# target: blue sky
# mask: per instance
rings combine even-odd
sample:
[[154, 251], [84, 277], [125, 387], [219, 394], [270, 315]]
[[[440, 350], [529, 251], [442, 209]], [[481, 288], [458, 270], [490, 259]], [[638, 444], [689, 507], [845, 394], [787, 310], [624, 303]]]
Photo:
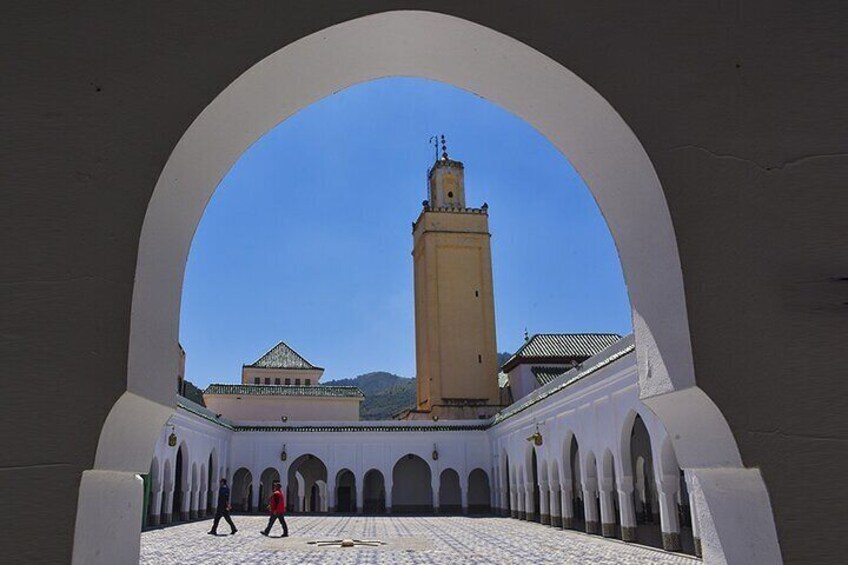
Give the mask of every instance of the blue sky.
[[515, 116], [477, 96], [446, 85], [420, 79], [392, 78], [356, 85], [304, 109], [263, 136], [237, 162], [222, 181], [205, 211], [191, 247], [183, 291], [180, 339], [187, 353], [187, 378], [202, 387], [211, 382], [237, 382], [242, 364], [251, 362], [282, 339], [312, 362], [326, 368], [324, 381], [382, 369], [412, 378], [415, 368], [411, 224], [426, 197], [426, 172], [435, 157], [428, 140], [433, 134], [446, 134], [450, 156], [465, 163], [467, 205], [489, 204], [498, 346], [499, 351], [513, 351], [522, 344], [525, 326], [531, 333], [596, 331], [631, 332], [629, 304], [618, 258], [610, 233], [588, 189], [566, 159], [534, 129]]

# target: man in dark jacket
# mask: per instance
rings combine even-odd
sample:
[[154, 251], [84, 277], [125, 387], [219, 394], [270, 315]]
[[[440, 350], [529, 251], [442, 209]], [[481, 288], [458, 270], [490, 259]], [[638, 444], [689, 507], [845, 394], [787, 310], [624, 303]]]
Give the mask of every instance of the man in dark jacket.
[[281, 484], [277, 481], [273, 481], [273, 492], [269, 499], [269, 503], [268, 507], [270, 514], [270, 518], [266, 529], [260, 532], [263, 536], [268, 536], [276, 520], [279, 520], [283, 529], [283, 537], [288, 537], [288, 529], [284, 517], [286, 509], [284, 496], [281, 490]]
[[217, 535], [217, 528], [220, 520], [222, 516], [231, 527], [231, 534], [235, 534], [238, 531], [230, 517], [230, 489], [227, 484], [227, 480], [223, 477], [220, 482], [216, 512], [212, 528], [208, 533], [212, 535]]

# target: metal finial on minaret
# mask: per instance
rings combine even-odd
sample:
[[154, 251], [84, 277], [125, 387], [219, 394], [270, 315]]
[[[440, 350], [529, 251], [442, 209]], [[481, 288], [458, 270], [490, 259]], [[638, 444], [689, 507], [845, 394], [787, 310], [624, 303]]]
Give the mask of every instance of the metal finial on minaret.
[[524, 332], [524, 338], [525, 342], [529, 341], [529, 335], [527, 327], [525, 327]]
[[443, 133], [441, 136], [442, 155], [442, 159], [444, 160], [448, 160], [448, 156], [445, 137]]
[[435, 157], [435, 161], [439, 161], [439, 137], [438, 135], [434, 135], [429, 138], [428, 143], [432, 143], [434, 145]]

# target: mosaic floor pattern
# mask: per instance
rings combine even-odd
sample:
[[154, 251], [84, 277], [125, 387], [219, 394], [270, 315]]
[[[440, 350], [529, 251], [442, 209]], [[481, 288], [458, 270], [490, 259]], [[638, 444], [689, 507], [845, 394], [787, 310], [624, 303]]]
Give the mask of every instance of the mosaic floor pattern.
[[[278, 563], [307, 564], [442, 564], [457, 565], [480, 564], [582, 564], [669, 565], [673, 564], [698, 565], [701, 561], [690, 557], [513, 519], [490, 517], [438, 516], [291, 516], [287, 519], [290, 537], [283, 540], [278, 523], [268, 539], [258, 533], [267, 523], [267, 518], [259, 516], [233, 516], [239, 531], [235, 536], [207, 536], [212, 521], [205, 520], [144, 532], [141, 538], [141, 565], [209, 564], [250, 565]], [[381, 546], [348, 548], [308, 545], [309, 541], [343, 539], [341, 538], [376, 539], [387, 543]], [[224, 522], [218, 532], [230, 532]]]

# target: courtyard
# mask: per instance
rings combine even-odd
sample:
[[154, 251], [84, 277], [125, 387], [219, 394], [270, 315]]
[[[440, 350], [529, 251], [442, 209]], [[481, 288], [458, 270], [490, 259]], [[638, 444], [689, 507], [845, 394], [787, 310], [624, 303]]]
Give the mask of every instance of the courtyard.
[[[267, 517], [255, 515], [233, 516], [239, 531], [235, 536], [228, 535], [229, 527], [222, 521], [218, 536], [207, 535], [212, 520], [198, 521], [147, 531], [142, 534], [140, 563], [146, 565], [207, 564], [247, 565], [264, 563], [337, 564], [384, 563], [421, 564], [555, 563], [560, 564], [693, 564], [701, 561], [692, 557], [567, 530], [561, 530], [524, 521], [494, 517], [446, 516], [288, 516], [290, 537], [282, 539], [280, 525], [276, 524], [269, 539], [258, 533], [267, 523]], [[377, 540], [384, 545], [347, 548], [309, 544], [316, 541], [345, 539]]]

